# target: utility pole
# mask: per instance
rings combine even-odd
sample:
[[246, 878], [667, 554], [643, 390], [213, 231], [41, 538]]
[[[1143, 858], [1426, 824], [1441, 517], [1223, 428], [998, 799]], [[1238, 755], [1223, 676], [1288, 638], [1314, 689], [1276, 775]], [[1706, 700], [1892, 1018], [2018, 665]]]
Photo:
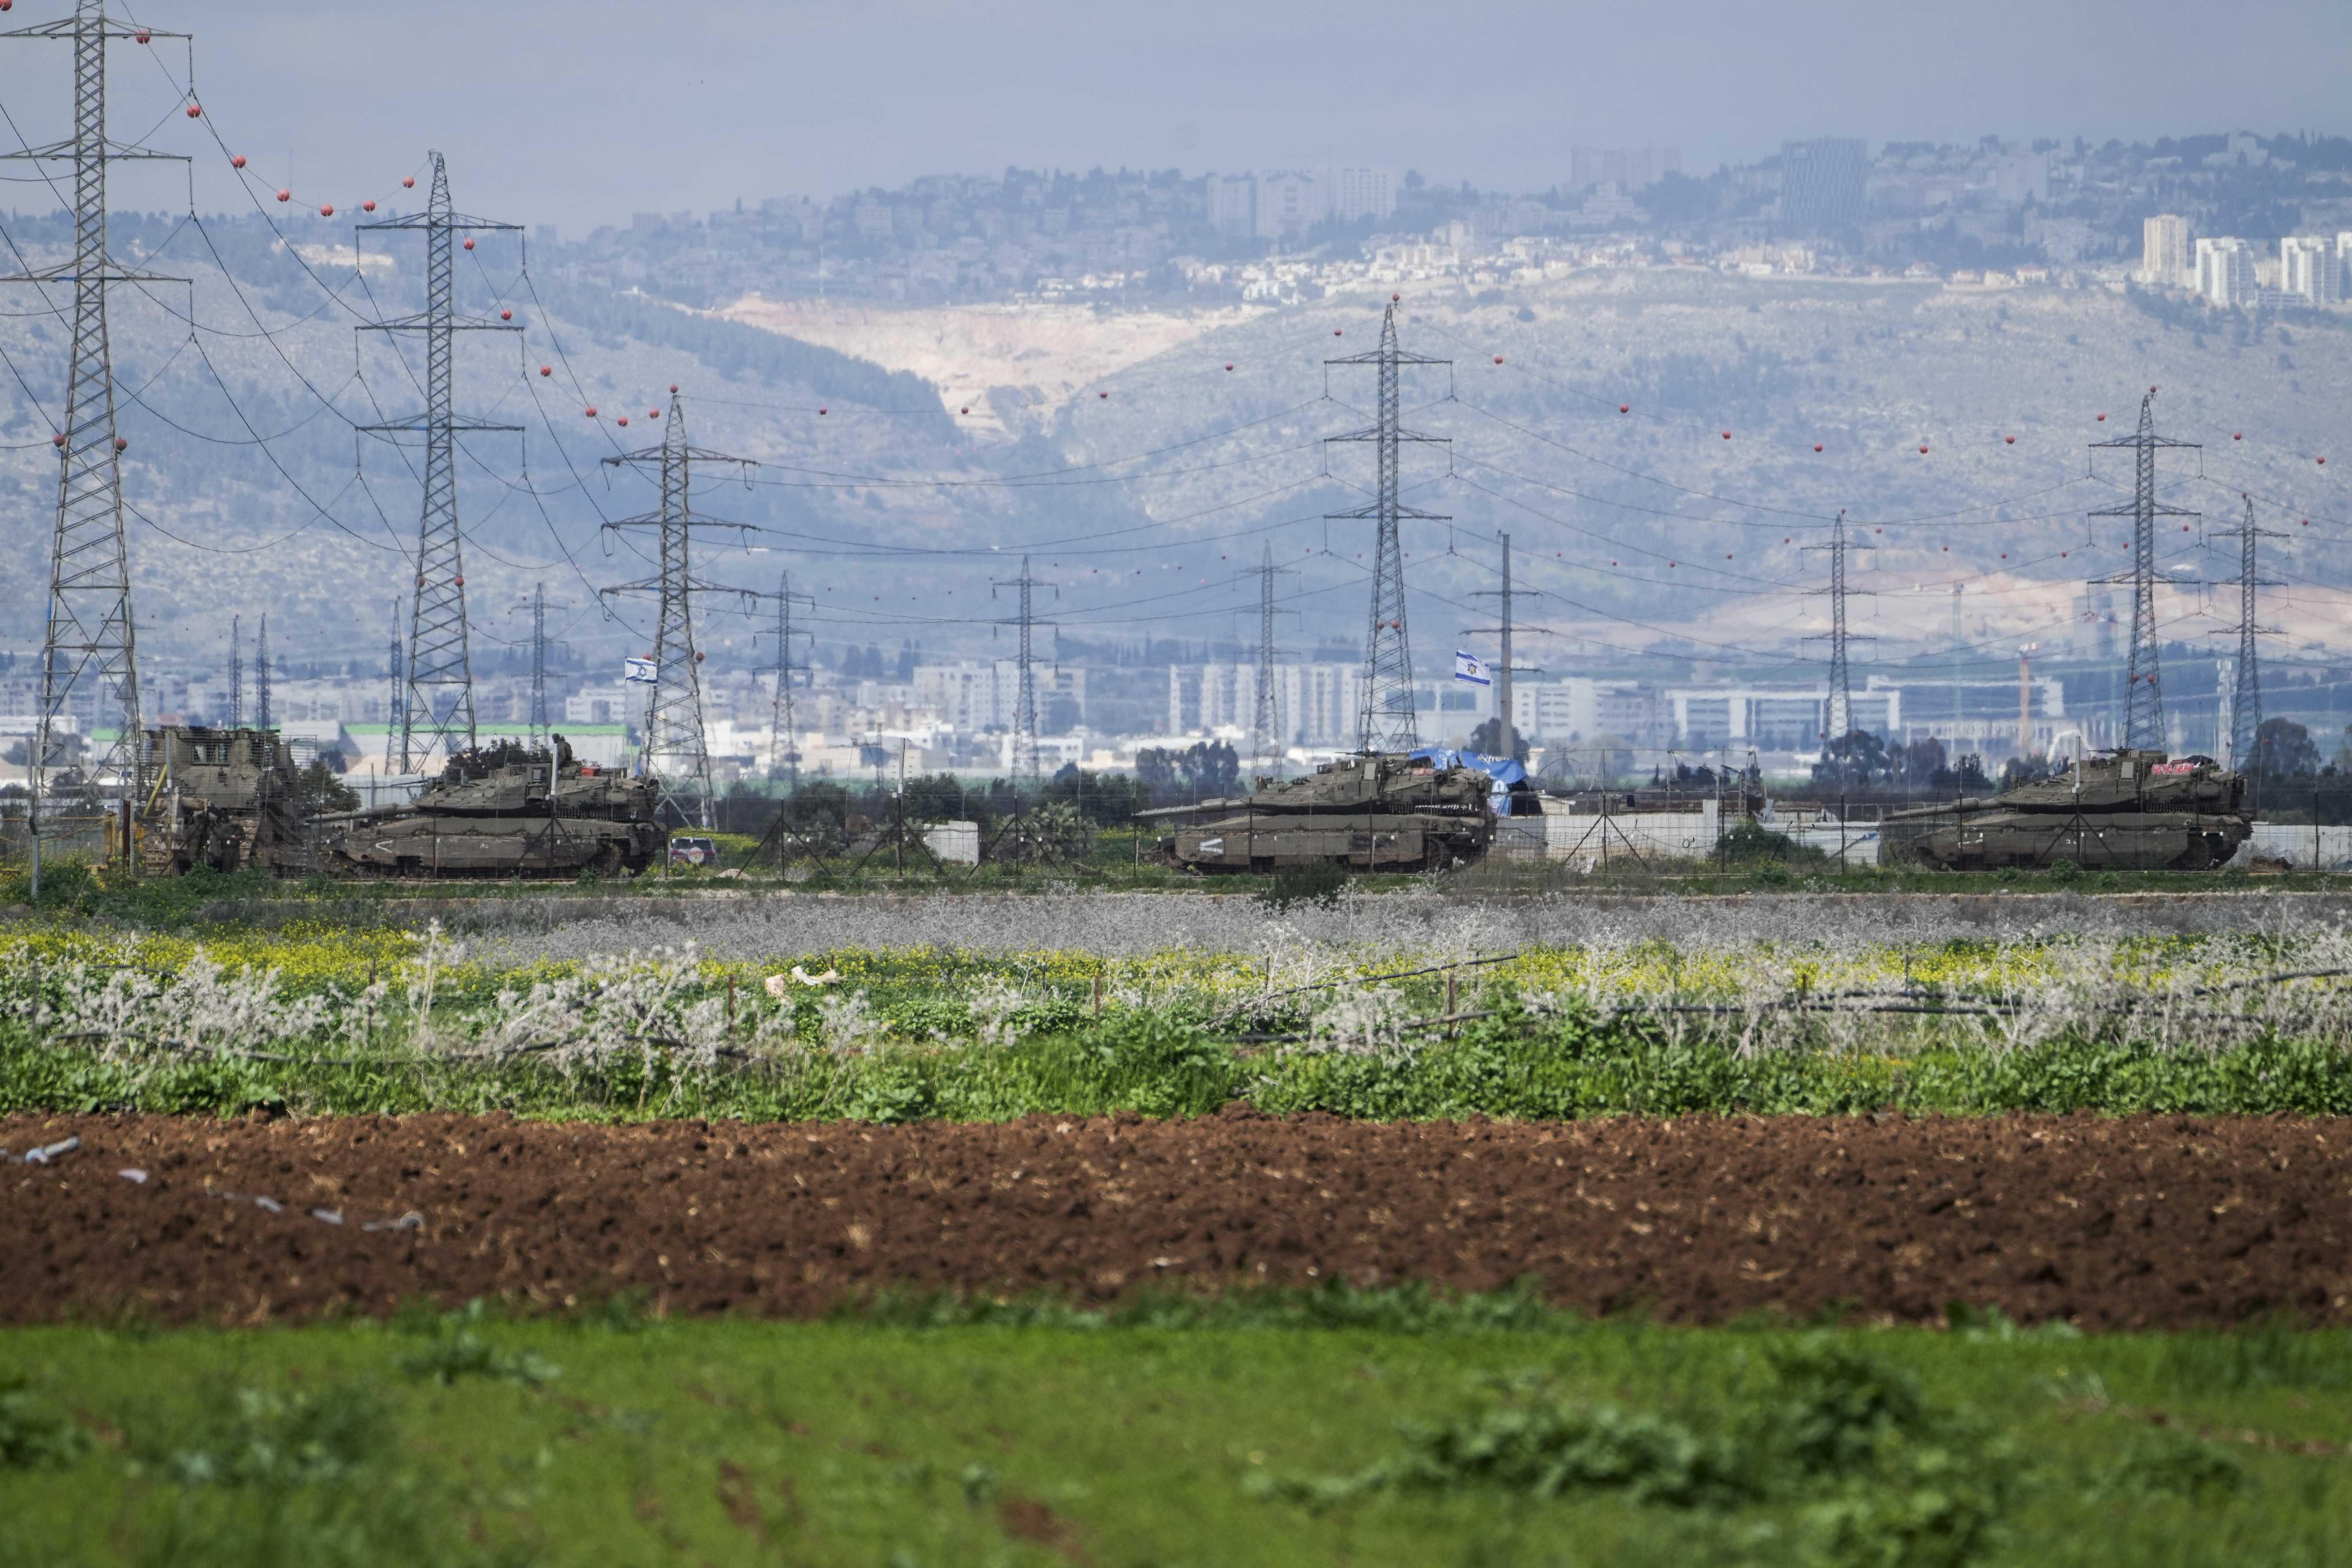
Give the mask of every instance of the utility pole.
[[1260, 584], [1259, 631], [1252, 727], [1255, 771], [1264, 770], [1268, 777], [1277, 773], [1286, 752], [1280, 716], [1276, 676], [1276, 620], [1278, 612], [1276, 604], [1276, 578], [1291, 573], [1276, 565], [1270, 542], [1265, 546], [1262, 566], [1246, 574], [1257, 577]]
[[[8, 38], [69, 40], [73, 47], [74, 125], [71, 138], [5, 155], [6, 160], [73, 163], [74, 255], [58, 267], [1, 279], [32, 284], [71, 283], [74, 296], [65, 418], [53, 438], [60, 462], [41, 667], [40, 709], [29, 763], [28, 835], [33, 894], [39, 892], [39, 805], [47, 772], [64, 760], [58, 723], [85, 679], [100, 688], [101, 714], [110, 708], [117, 718], [116, 738], [103, 755], [86, 758], [83, 776], [93, 783], [111, 773], [122, 803], [143, 797], [145, 750], [120, 468], [126, 441], [118, 434], [107, 310], [109, 285], [185, 281], [119, 268], [106, 251], [108, 163], [131, 159], [187, 160], [108, 141], [105, 102], [108, 38], [187, 37], [108, 21], [98, 0], [76, 0], [73, 16], [0, 34]], [[185, 108], [192, 118], [202, 112], [192, 98]]]
[[272, 674], [268, 635], [268, 620], [266, 613], [261, 618], [257, 646], [256, 664], [257, 730], [268, 731], [274, 728], [272, 710]]
[[690, 478], [695, 462], [720, 462], [756, 467], [751, 460], [691, 447], [687, 440], [682, 402], [673, 386], [667, 430], [660, 446], [604, 458], [605, 465], [656, 469], [661, 494], [660, 510], [605, 524], [608, 529], [651, 528], [658, 534], [658, 576], [603, 590], [604, 594], [644, 594], [658, 598], [654, 655], [655, 679], [647, 699], [639, 758], [640, 773], [684, 783], [697, 794], [697, 806], [690, 818], [675, 802], [673, 790], [664, 790], [664, 798], [688, 826], [710, 826], [713, 801], [698, 671], [701, 655], [694, 644], [691, 606], [693, 595], [715, 590], [691, 574], [691, 537], [698, 529], [746, 526], [695, 517], [691, 508]]
[[244, 710], [243, 693], [243, 659], [241, 639], [241, 616], [232, 616], [232, 643], [229, 673], [229, 729], [243, 728]]
[[771, 716], [771, 778], [781, 771], [787, 783], [787, 794], [796, 794], [799, 784], [797, 734], [792, 694], [793, 675], [808, 669], [810, 666], [794, 662], [791, 653], [794, 636], [813, 637], [813, 633], [793, 630], [791, 610], [795, 602], [814, 610], [814, 595], [793, 594], [788, 572], [781, 576], [779, 588], [773, 595], [747, 596], [773, 598], [776, 607], [775, 638], [777, 650], [776, 680]]
[[395, 595], [391, 601], [391, 626], [388, 663], [388, 693], [386, 742], [383, 771], [387, 773], [394, 772], [404, 733], [404, 683], [400, 629], [401, 599]]
[[2134, 591], [2133, 624], [2129, 655], [2123, 745], [2127, 748], [2160, 748], [2166, 743], [2160, 689], [2155, 604], [2156, 566], [2155, 520], [2159, 517], [2196, 518], [2200, 513], [2159, 503], [2156, 498], [2156, 454], [2159, 448], [2197, 448], [2200, 444], [2157, 437], [2153, 429], [2152, 405], [2156, 389], [2152, 386], [2143, 400], [2137, 430], [2134, 437], [2091, 444], [2092, 449], [2129, 448], [2136, 452], [2134, 499], [2130, 504], [2093, 511], [2091, 517], [2131, 517], [2134, 521], [2134, 554], [2131, 574], [2099, 580], [2107, 583], [2131, 582]]
[[[2246, 516], [2241, 528], [2225, 531], [2221, 537], [2241, 540], [2241, 568], [2237, 580], [2241, 609], [2234, 633], [2238, 639], [2228, 732], [2220, 739], [2227, 745], [2226, 765], [2242, 772], [2251, 766], [2263, 718], [2257, 639], [2278, 629], [2257, 625], [2257, 587], [2277, 585], [2276, 580], [2262, 579], [2258, 574], [2258, 542], [2261, 537], [2284, 537], [2279, 531], [2264, 530], [2256, 526], [2251, 496], [2244, 496]], [[2231, 632], [2216, 631], [2208, 635], [2225, 636]]]
[[1516, 667], [1514, 660], [1515, 600], [1524, 595], [1513, 587], [1511, 536], [1507, 532], [1498, 533], [1501, 553], [1501, 577], [1499, 589], [1474, 591], [1470, 596], [1498, 598], [1499, 626], [1490, 628], [1465, 628], [1465, 635], [1497, 635], [1501, 659], [1496, 667], [1496, 696], [1499, 734], [1503, 755], [1524, 762], [1517, 727], [1512, 682], [1515, 673], [1538, 673], [1540, 667]]
[[531, 679], [528, 725], [529, 743], [535, 748], [547, 745], [551, 725], [547, 692], [547, 657], [551, 644], [545, 631], [546, 612], [551, 608], [562, 610], [572, 606], [561, 602], [551, 605], [545, 598], [543, 582], [534, 583], [532, 596], [510, 607], [510, 613], [530, 612]]
[[992, 581], [992, 598], [998, 587], [1018, 587], [1018, 615], [999, 624], [1018, 626], [1018, 682], [1013, 730], [1013, 773], [1017, 778], [1025, 778], [1034, 789], [1039, 781], [1038, 729], [1034, 674], [1033, 629], [1040, 625], [1034, 614], [1034, 590], [1040, 586], [1053, 589], [1058, 599], [1058, 585], [1033, 578], [1030, 558], [1024, 555], [1018, 579]]
[[[1949, 658], [1949, 680], [1951, 705], [1951, 732], [1955, 748], [1959, 744], [1964, 710], [1963, 668], [1965, 643], [1962, 609], [1964, 584], [1955, 583], [1951, 589], [1951, 623]], [[1959, 771], [1958, 754], [1956, 751], [1950, 762], [1956, 773]]]
[[459, 420], [453, 412], [454, 336], [460, 331], [520, 331], [517, 325], [458, 316], [454, 306], [454, 242], [462, 232], [520, 231], [520, 226], [460, 215], [452, 209], [443, 154], [433, 153], [428, 206], [422, 213], [357, 226], [360, 230], [408, 230], [425, 235], [426, 308], [418, 314], [357, 329], [423, 336], [426, 348], [424, 412], [406, 420], [361, 428], [375, 434], [422, 433], [426, 455], [409, 637], [406, 689], [398, 720], [400, 772], [408, 773], [476, 745], [476, 726], [455, 463], [456, 437], [463, 432], [515, 432], [521, 426]]
[[1376, 500], [1363, 507], [1326, 516], [1332, 520], [1374, 520], [1377, 527], [1359, 743], [1360, 752], [1413, 750], [1419, 744], [1399, 530], [1400, 520], [1450, 521], [1447, 517], [1402, 506], [1399, 500], [1399, 447], [1402, 443], [1444, 444], [1446, 440], [1404, 430], [1400, 424], [1399, 366], [1408, 364], [1450, 365], [1451, 362], [1401, 352], [1396, 342], [1394, 300], [1384, 312], [1380, 348], [1370, 353], [1325, 362], [1328, 365], [1371, 364], [1378, 367], [1378, 415], [1375, 425], [1326, 441], [1375, 444], [1377, 455]]
[[[1806, 550], [1826, 550], [1830, 557], [1830, 583], [1828, 588], [1811, 592], [1829, 594], [1832, 605], [1832, 628], [1827, 634], [1814, 634], [1802, 640], [1827, 640], [1832, 644], [1827, 698], [1824, 705], [1823, 748], [1854, 731], [1847, 644], [1854, 637], [1848, 632], [1846, 564], [1849, 547], [1845, 533], [1845, 510], [1842, 508], [1833, 524], [1832, 542], [1825, 546], [1805, 546]], [[1956, 607], [1956, 645], [1958, 623]]]

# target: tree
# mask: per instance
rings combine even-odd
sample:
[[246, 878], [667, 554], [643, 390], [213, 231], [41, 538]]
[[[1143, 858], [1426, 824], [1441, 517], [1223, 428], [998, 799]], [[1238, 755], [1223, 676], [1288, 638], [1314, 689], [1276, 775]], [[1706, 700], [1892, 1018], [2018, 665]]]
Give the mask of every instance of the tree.
[[341, 781], [326, 755], [316, 758], [297, 773], [293, 794], [304, 817], [356, 810], [361, 805], [361, 796]]
[[1089, 821], [1100, 826], [1124, 826], [1138, 813], [1152, 805], [1152, 791], [1140, 778], [1121, 774], [1097, 774], [1079, 770], [1073, 764], [1066, 764], [1045, 784], [1039, 796], [1040, 802], [1069, 804]]
[[1178, 763], [1188, 787], [1199, 797], [1221, 796], [1232, 793], [1239, 774], [1239, 757], [1234, 746], [1225, 742], [1204, 742], [1196, 743], [1182, 753]]
[[1867, 787], [1875, 777], [1892, 775], [1897, 764], [1889, 757], [1884, 742], [1875, 734], [1857, 729], [1826, 743], [1822, 760], [1811, 767], [1814, 783], [1843, 788]]
[[1941, 741], [1930, 736], [1915, 740], [1903, 748], [1901, 754], [1901, 772], [1905, 782], [1916, 784], [1930, 783], [1937, 774], [1947, 773], [1947, 752]]
[[[1507, 755], [1503, 742], [1504, 722], [1498, 714], [1483, 721], [1473, 730], [1468, 749], [1490, 756]], [[1514, 760], [1525, 763], [1528, 754], [1528, 745], [1515, 725], [1509, 728], [1510, 742], [1507, 754]]]
[[2305, 726], [2284, 718], [2265, 719], [2257, 730], [2252, 751], [2252, 772], [2267, 780], [2309, 777], [2316, 775], [2321, 759]]

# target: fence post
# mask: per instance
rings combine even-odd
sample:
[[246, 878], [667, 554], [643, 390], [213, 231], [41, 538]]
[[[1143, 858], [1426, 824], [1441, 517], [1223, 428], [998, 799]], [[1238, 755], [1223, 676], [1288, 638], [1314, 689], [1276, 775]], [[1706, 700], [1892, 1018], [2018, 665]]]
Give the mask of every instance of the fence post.
[[1842, 875], [1847, 869], [1846, 838], [1847, 796], [1842, 791], [1839, 803], [1841, 839], [1839, 859]]

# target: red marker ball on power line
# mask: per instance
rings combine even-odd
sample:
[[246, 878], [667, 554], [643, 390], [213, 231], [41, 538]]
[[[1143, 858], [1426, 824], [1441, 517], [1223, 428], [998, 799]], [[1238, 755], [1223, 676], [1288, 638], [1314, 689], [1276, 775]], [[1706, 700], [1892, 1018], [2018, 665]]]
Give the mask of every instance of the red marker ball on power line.
[[185, 111], [188, 118], [193, 119], [200, 118], [202, 114], [201, 105], [192, 101], [187, 107]]
[[2011, 435], [2004, 437], [2005, 444], [2014, 445], [2016, 437]]
[[1621, 404], [1619, 410], [1621, 414], [1625, 414], [1630, 412], [1630, 405], [1625, 404]]
[[1494, 358], [1494, 363], [1498, 365], [1504, 363], [1504, 357], [1496, 354]]
[[453, 577], [453, 585], [462, 588], [465, 583], [465, 578], [461, 574]]
[[320, 216], [323, 217], [332, 217], [334, 211], [332, 204], [322, 204], [320, 209]]
[[539, 374], [543, 377], [551, 376], [552, 366], [544, 364], [540, 367]]
[[625, 427], [629, 423], [628, 417], [625, 416], [618, 416], [616, 423], [619, 426]]
[[1929, 452], [1929, 448], [1927, 445], [1923, 444], [1918, 448], [1919, 452], [1924, 455]]
[[646, 417], [650, 419], [658, 419], [660, 416], [660, 411], [656, 408], [649, 408], [646, 414]]
[[501, 309], [500, 313], [500, 321], [509, 322], [512, 319], [512, 312], [510, 309]]
[[134, 40], [138, 43], [143, 45], [150, 43], [152, 35], [148, 29], [141, 28], [134, 33]]
[[462, 247], [466, 250], [470, 251], [475, 248], [475, 242], [470, 237], [462, 241]]
[[585, 417], [593, 418], [597, 416], [597, 410], [595, 405], [588, 405], [585, 410]]
[[1101, 399], [1107, 400], [1109, 394], [1106, 391], [1098, 395]]
[[2106, 417], [2105, 413], [2102, 412], [2095, 416], [2097, 421], [2104, 422]]
[[1234, 367], [1233, 363], [1229, 363], [1223, 366], [1226, 372], [1232, 372]]
[[960, 415], [968, 416], [970, 411], [968, 406], [960, 407]]
[[402, 183], [404, 188], [413, 188], [415, 181], [413, 176], [404, 176]]
[[679, 384], [670, 384], [667, 390], [674, 395], [677, 394], [679, 390]]
[[828, 409], [824, 407], [820, 407], [817, 411], [821, 417], [828, 413]]
[[282, 204], [290, 201], [290, 190], [286, 188], [279, 188], [276, 194], [276, 199]]
[[376, 202], [373, 199], [367, 199], [362, 202], [362, 211], [372, 213], [376, 209]]
[[232, 155], [231, 162], [232, 167], [236, 169], [243, 169], [246, 165], [247, 161], [243, 154]]
[[62, 432], [53, 434], [52, 440], [54, 446], [62, 448], [67, 443], [67, 437]]
[[117, 436], [113, 442], [114, 447], [118, 453], [127, 449], [127, 439]]
[[2233, 432], [2232, 437], [2233, 441], [2242, 440], [2242, 432]]
[[1721, 433], [1721, 438], [1727, 441], [1731, 438], [1731, 431], [1726, 430]]
[[1818, 453], [1823, 451], [1823, 445], [1820, 443], [1815, 443], [1812, 449]]

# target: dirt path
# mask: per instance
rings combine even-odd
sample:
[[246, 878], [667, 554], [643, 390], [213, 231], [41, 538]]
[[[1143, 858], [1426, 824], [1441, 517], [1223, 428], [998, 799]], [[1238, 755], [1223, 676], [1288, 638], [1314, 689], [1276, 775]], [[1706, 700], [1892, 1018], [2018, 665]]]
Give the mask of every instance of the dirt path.
[[1640, 1304], [1670, 1321], [1718, 1321], [1760, 1307], [1807, 1314], [1840, 1298], [1900, 1320], [1932, 1319], [1952, 1300], [2092, 1328], [2221, 1323], [2284, 1306], [2312, 1321], [2352, 1321], [2352, 1123], [2284, 1119], [1720, 1120], [1382, 1125], [1231, 1112], [1198, 1122], [1045, 1119], [978, 1126], [658, 1124], [614, 1129], [447, 1116], [230, 1123], [153, 1117], [0, 1119], [0, 1144], [15, 1152], [79, 1135], [81, 1146], [46, 1165], [0, 1165], [0, 1321], [136, 1309], [169, 1319], [253, 1319], [512, 1292], [552, 1301], [640, 1288], [675, 1311], [814, 1315], [850, 1292], [898, 1284], [1112, 1296], [1155, 1280], [1426, 1280], [1473, 1289], [1535, 1275], [1558, 1300], [1593, 1310]]

